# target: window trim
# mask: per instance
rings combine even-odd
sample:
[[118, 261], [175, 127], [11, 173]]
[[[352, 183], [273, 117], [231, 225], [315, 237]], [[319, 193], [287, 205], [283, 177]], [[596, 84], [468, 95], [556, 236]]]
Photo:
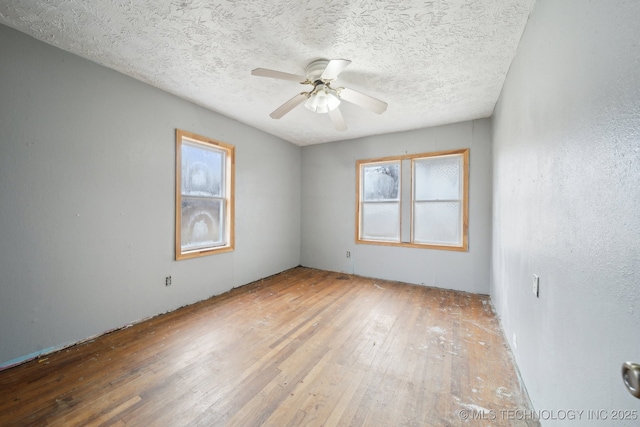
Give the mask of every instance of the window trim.
[[[356, 211], [355, 240], [356, 244], [362, 244], [430, 249], [468, 252], [469, 197], [469, 155], [470, 149], [461, 149], [395, 156], [358, 160], [356, 162]], [[414, 195], [414, 159], [444, 156], [449, 155], [462, 155], [462, 198], [462, 240], [461, 245], [443, 245], [414, 243], [413, 230], [414, 224], [413, 217]], [[400, 176], [403, 176], [402, 166], [403, 160], [411, 160], [411, 178], [409, 183], [400, 181], [400, 186], [409, 184], [411, 188], [411, 195], [408, 204], [400, 199], [400, 206], [399, 219], [401, 228], [400, 239], [402, 239], [402, 230], [403, 206], [411, 209], [409, 226], [410, 230], [411, 242], [398, 242], [371, 240], [365, 240], [361, 238], [361, 213], [362, 169], [363, 165], [395, 161], [400, 162]]]
[[[176, 160], [175, 183], [175, 260], [188, 259], [233, 251], [235, 247], [234, 219], [235, 195], [235, 146], [180, 129], [176, 129]], [[182, 146], [184, 140], [191, 145], [210, 145], [225, 152], [226, 163], [224, 168], [225, 188], [224, 218], [222, 218], [226, 244], [184, 251], [182, 250], [181, 235], [182, 209]]]

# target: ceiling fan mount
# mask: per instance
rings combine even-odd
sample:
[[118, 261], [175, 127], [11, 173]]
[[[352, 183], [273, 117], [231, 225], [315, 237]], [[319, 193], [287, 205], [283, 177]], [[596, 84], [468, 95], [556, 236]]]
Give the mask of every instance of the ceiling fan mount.
[[346, 101], [379, 114], [385, 111], [387, 107], [387, 103], [352, 89], [342, 87], [334, 88], [330, 85], [351, 62], [350, 60], [338, 59], [317, 59], [308, 64], [305, 70], [306, 76], [295, 75], [278, 71], [260, 68], [252, 70], [252, 75], [294, 81], [303, 84], [312, 85], [313, 89], [308, 92], [303, 92], [296, 95], [270, 114], [272, 118], [279, 119], [297, 106], [304, 102], [307, 109], [317, 113], [328, 113], [336, 129], [343, 130], [347, 128], [339, 108], [338, 108], [342, 100]]

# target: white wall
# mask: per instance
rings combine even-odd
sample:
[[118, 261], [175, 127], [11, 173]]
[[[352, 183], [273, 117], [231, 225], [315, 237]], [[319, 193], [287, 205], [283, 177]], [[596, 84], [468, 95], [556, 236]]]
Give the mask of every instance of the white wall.
[[[496, 109], [493, 122], [494, 184], [492, 272], [491, 294], [536, 410], [578, 410], [621, 409], [634, 410], [640, 418], [640, 402], [625, 391], [619, 371], [624, 360], [640, 362], [640, 189], [640, 24], [640, 1], [602, 0], [540, 0], [532, 13]], [[593, 425], [637, 426], [640, 421], [615, 421], [610, 417]], [[540, 296], [537, 300], [532, 293], [532, 274], [540, 276]], [[577, 425], [592, 425], [586, 415]], [[564, 425], [568, 422], [550, 421], [543, 425]], [[517, 350], [513, 337], [517, 334]]]
[[[305, 146], [302, 150], [302, 265], [333, 271], [339, 271], [366, 276], [486, 294], [489, 294], [489, 272], [491, 204], [491, 166], [490, 121], [485, 119], [407, 132], [390, 134], [334, 143]], [[355, 244], [356, 210], [356, 160], [412, 153], [439, 151], [470, 147], [470, 165], [469, 252], [463, 252]], [[351, 251], [351, 258], [346, 258], [346, 251]]]
[[[298, 265], [300, 254], [300, 148], [48, 45], [0, 25], [0, 262], [0, 366], [56, 348], [155, 314], [165, 312]], [[178, 262], [174, 261], [174, 210], [175, 132], [176, 127], [236, 145], [236, 248], [234, 252]], [[173, 286], [164, 287], [164, 277], [173, 276]]]

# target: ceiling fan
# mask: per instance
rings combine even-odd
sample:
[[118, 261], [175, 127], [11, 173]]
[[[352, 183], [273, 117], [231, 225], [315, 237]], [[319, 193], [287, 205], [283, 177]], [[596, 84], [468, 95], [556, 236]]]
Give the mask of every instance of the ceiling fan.
[[387, 103], [355, 90], [343, 87], [332, 87], [331, 85], [338, 76], [351, 62], [350, 60], [338, 59], [329, 60], [325, 59], [317, 59], [306, 66], [306, 76], [302, 76], [268, 69], [258, 68], [252, 70], [251, 75], [299, 82], [300, 84], [313, 85], [312, 89], [308, 92], [299, 93], [272, 112], [269, 116], [275, 119], [279, 119], [296, 107], [304, 102], [307, 109], [317, 113], [327, 113], [336, 129], [341, 131], [347, 128], [339, 108], [341, 101], [346, 101], [379, 114], [385, 111], [387, 107]]

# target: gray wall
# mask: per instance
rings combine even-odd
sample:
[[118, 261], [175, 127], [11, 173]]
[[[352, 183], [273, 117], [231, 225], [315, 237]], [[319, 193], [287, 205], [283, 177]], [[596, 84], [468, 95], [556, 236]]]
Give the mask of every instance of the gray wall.
[[[306, 266], [373, 277], [486, 294], [489, 294], [489, 266], [491, 229], [491, 161], [490, 122], [486, 119], [407, 132], [376, 136], [341, 142], [307, 146], [302, 149], [302, 264]], [[470, 147], [470, 167], [469, 252], [463, 252], [355, 244], [356, 174], [356, 160], [404, 154], [437, 151]], [[351, 258], [346, 258], [346, 251], [351, 251]]]
[[[300, 264], [300, 148], [122, 75], [42, 43], [0, 25], [0, 248], [0, 366], [80, 340], [140, 319], [180, 307]], [[229, 253], [178, 262], [173, 260], [175, 131], [177, 127], [236, 145], [236, 251]], [[173, 286], [164, 287], [164, 277], [173, 276]]]
[[[580, 409], [584, 410], [617, 409], [640, 410], [640, 402], [625, 391], [619, 372], [625, 360], [640, 362], [640, 190], [640, 66], [640, 2], [603, 0], [539, 1], [530, 18], [498, 104], [493, 120], [494, 187], [491, 295], [536, 410]], [[593, 425], [638, 425], [638, 421], [614, 421], [610, 418]], [[532, 274], [540, 276], [540, 296], [537, 300], [532, 293]], [[547, 421], [543, 425], [564, 425], [568, 422]], [[576, 425], [591, 425], [586, 416]]]

